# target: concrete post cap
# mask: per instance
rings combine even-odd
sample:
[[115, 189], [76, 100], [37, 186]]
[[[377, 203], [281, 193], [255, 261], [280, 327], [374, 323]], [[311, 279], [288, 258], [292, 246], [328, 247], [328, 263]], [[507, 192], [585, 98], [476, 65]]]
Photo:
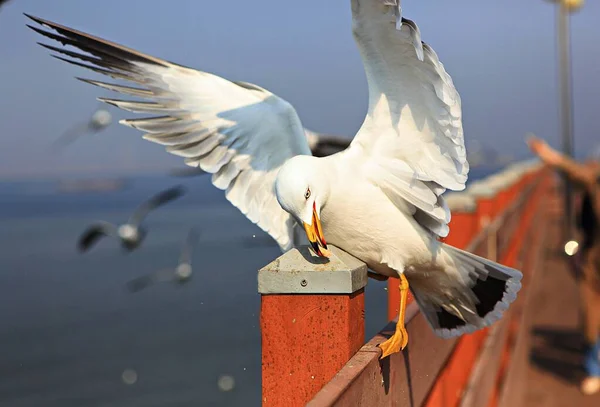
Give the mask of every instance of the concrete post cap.
[[327, 246], [333, 254], [329, 259], [316, 256], [307, 246], [301, 246], [288, 251], [269, 264], [258, 271], [258, 291], [262, 294], [351, 294], [365, 287], [367, 283], [367, 268], [366, 264], [331, 244]]

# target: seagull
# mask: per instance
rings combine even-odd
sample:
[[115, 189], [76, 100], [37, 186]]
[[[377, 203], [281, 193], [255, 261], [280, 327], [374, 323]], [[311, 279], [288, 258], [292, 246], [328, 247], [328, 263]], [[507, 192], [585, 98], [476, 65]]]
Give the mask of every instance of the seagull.
[[[313, 156], [320, 157], [331, 155], [344, 150], [350, 145], [351, 140], [341, 136], [318, 133], [305, 128], [304, 130], [310, 150]], [[183, 168], [176, 168], [169, 171], [169, 174], [176, 177], [186, 177], [209, 174], [198, 167], [187, 167]]]
[[0, 7], [1, 7], [7, 3], [8, 3], [9, 0], [0, 0]]
[[192, 274], [192, 268], [191, 264], [192, 256], [192, 248], [196, 245], [198, 238], [198, 232], [193, 228], [191, 228], [183, 245], [177, 267], [173, 269], [168, 269], [160, 270], [156, 272], [139, 277], [130, 281], [127, 285], [130, 291], [137, 292], [142, 290], [155, 283], [166, 282], [175, 282], [181, 284], [188, 282], [191, 278]]
[[169, 202], [181, 196], [185, 193], [185, 189], [181, 186], [176, 186], [159, 193], [140, 205], [126, 223], [118, 226], [104, 221], [97, 222], [89, 227], [82, 235], [79, 240], [78, 245], [79, 250], [83, 252], [87, 251], [101, 238], [105, 236], [113, 237], [119, 239], [122, 245], [127, 251], [131, 251], [135, 249], [141, 244], [147, 233], [141, 224], [146, 217], [152, 210]]
[[69, 129], [55, 141], [52, 146], [55, 150], [62, 148], [71, 143], [86, 133], [93, 134], [97, 133], [107, 128], [112, 122], [112, 116], [110, 112], [103, 109], [98, 109], [92, 116], [88, 122], [77, 125]]
[[87, 54], [50, 46], [56, 58], [113, 78], [127, 81], [132, 87], [82, 78], [88, 83], [129, 96], [138, 97], [144, 101], [104, 98], [99, 99], [129, 112], [149, 114], [146, 118], [124, 119], [121, 123], [144, 132], [145, 139], [165, 146], [168, 152], [183, 157], [186, 164], [212, 174], [212, 184], [223, 190], [228, 200], [276, 241], [284, 252], [308, 240], [315, 256], [329, 257], [328, 242], [365, 262], [369, 269], [385, 277], [400, 277], [400, 309], [394, 334], [381, 345], [381, 359], [404, 349], [409, 339], [403, 322], [409, 289], [433, 331], [442, 338], [454, 337], [483, 328], [498, 320], [521, 288], [521, 272], [440, 242], [449, 233], [450, 212], [442, 194], [447, 190], [464, 190], [469, 168], [464, 145], [460, 96], [434, 50], [423, 42], [416, 23], [403, 17], [399, 0], [351, 0], [352, 31], [365, 68], [369, 90], [368, 111], [363, 123], [347, 150], [322, 158], [312, 156], [300, 118], [290, 102], [257, 85], [245, 82], [233, 82], [219, 76], [166, 61], [53, 22], [28, 16], [43, 28], [29, 26], [42, 36], [79, 49]]

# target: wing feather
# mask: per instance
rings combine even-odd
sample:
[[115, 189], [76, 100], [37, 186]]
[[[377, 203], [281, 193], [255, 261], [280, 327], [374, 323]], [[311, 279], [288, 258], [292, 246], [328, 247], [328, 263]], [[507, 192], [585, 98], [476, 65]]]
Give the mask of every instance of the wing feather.
[[[351, 149], [358, 151], [360, 156], [367, 156], [372, 182], [379, 186], [394, 203], [404, 208], [407, 202], [416, 220], [423, 226], [439, 236], [447, 235], [450, 212], [441, 195], [446, 189], [461, 190], [465, 188], [469, 168], [464, 145], [462, 122], [461, 100], [452, 80], [434, 50], [422, 41], [418, 25], [402, 16], [399, 0], [352, 0], [353, 33], [362, 57], [369, 87], [369, 108], [364, 123], [351, 144]], [[347, 154], [351, 158], [357, 154]]]
[[294, 238], [294, 221], [278, 204], [273, 190], [276, 174], [283, 163], [295, 155], [311, 154], [300, 120], [295, 110], [289, 103], [257, 85], [244, 82], [232, 82], [212, 74], [195, 70], [147, 55], [115, 43], [37, 17], [27, 16], [43, 28], [30, 26], [35, 32], [66, 47], [74, 47], [77, 51], [46, 44], [40, 45], [53, 52], [55, 58], [112, 78], [129, 82], [135, 86], [107, 83], [92, 79], [77, 78], [87, 83], [128, 96], [136, 97], [143, 100], [123, 100], [116, 98], [99, 98], [104, 102], [129, 112], [148, 114], [149, 117], [120, 120], [122, 124], [143, 131], [145, 139], [165, 146], [167, 151], [184, 158], [186, 164], [213, 174], [212, 181], [215, 186], [225, 191], [226, 198], [249, 218], [274, 238], [283, 250], [291, 248]]

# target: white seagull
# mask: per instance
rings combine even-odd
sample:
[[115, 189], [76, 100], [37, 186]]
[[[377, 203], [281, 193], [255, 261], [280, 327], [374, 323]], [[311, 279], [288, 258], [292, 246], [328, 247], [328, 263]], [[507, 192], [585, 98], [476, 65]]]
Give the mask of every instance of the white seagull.
[[149, 274], [146, 274], [129, 281], [127, 285], [130, 291], [137, 292], [142, 290], [156, 283], [165, 282], [174, 282], [179, 284], [183, 284], [190, 281], [192, 274], [192, 258], [193, 250], [198, 241], [198, 231], [191, 227], [181, 249], [178, 265], [173, 268], [159, 270]]
[[115, 238], [119, 240], [123, 248], [128, 251], [132, 251], [139, 247], [147, 235], [147, 230], [143, 227], [143, 222], [148, 215], [154, 210], [182, 196], [186, 191], [183, 186], [178, 185], [160, 192], [138, 206], [127, 222], [118, 226], [105, 221], [99, 221], [88, 227], [81, 236], [78, 242], [79, 251], [86, 252], [103, 237], [107, 236]]
[[445, 190], [464, 190], [468, 172], [461, 117], [461, 101], [452, 81], [432, 48], [425, 44], [415, 23], [402, 17], [399, 0], [351, 0], [353, 33], [362, 57], [369, 87], [369, 107], [364, 123], [347, 150], [324, 158], [312, 157], [299, 116], [289, 103], [265, 89], [250, 83], [236, 82], [147, 55], [114, 43], [35, 17], [29, 17], [52, 32], [30, 27], [44, 36], [87, 53], [83, 54], [61, 48], [45, 46], [63, 55], [55, 57], [117, 79], [133, 82], [135, 87], [84, 79], [88, 83], [144, 100], [99, 99], [122, 109], [138, 113], [148, 113], [150, 117], [125, 120], [121, 123], [145, 132], [144, 138], [166, 146], [167, 151], [185, 158], [185, 162], [212, 174], [212, 184], [225, 191], [227, 199], [255, 223], [273, 237], [284, 251], [295, 245], [297, 230], [303, 228], [315, 252], [321, 256], [329, 256], [326, 240], [365, 262], [371, 270], [383, 275], [400, 277], [401, 305], [395, 334], [381, 345], [383, 358], [404, 348], [409, 340], [404, 325], [404, 311], [409, 287], [432, 328], [440, 337], [453, 337], [482, 328], [499, 319], [520, 289], [521, 272], [444, 244], [438, 240], [449, 233], [450, 212], [442, 195]]

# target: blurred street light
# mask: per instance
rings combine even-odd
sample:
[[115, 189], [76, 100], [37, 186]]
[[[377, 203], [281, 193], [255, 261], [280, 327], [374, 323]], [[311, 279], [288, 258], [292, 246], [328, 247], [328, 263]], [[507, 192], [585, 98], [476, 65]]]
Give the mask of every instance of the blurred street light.
[[[557, 3], [557, 41], [559, 60], [559, 78], [560, 100], [561, 130], [562, 148], [565, 155], [573, 158], [574, 152], [574, 139], [572, 105], [572, 85], [569, 26], [570, 18], [570, 14], [580, 9], [583, 5], [583, 0], [552, 0], [553, 3]], [[565, 228], [564, 232], [566, 241], [570, 241], [574, 238], [573, 231], [573, 199], [572, 186], [566, 176], [563, 176], [563, 180], [565, 189]]]

